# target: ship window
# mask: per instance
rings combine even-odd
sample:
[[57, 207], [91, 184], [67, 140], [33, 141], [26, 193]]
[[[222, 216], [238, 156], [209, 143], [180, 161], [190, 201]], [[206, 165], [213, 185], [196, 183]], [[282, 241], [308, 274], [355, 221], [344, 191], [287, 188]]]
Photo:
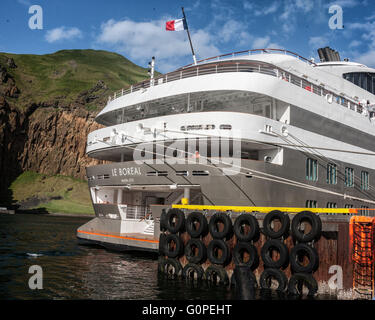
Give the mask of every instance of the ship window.
[[337, 203], [331, 202], [327, 202], [327, 208], [337, 208]]
[[343, 75], [344, 79], [345, 79], [364, 89], [373, 94], [375, 94], [375, 73], [361, 72], [355, 72], [351, 73], [347, 73]]
[[345, 167], [345, 186], [350, 187], [354, 187], [354, 169], [352, 168], [347, 167], [346, 169]]
[[344, 208], [354, 208], [354, 205], [352, 204], [345, 204]]
[[309, 158], [307, 158], [306, 163], [306, 179], [312, 181], [317, 181], [318, 179], [318, 164], [317, 160]]
[[147, 171], [146, 176], [167, 176], [168, 174], [168, 172], [166, 171], [150, 171], [152, 172], [148, 172]]
[[369, 173], [365, 171], [362, 171], [361, 174], [361, 189], [364, 190], [369, 190]]
[[205, 170], [196, 170], [192, 172], [192, 175], [195, 176], [208, 176], [209, 174], [209, 172]]
[[97, 179], [100, 180], [105, 179], [109, 179], [109, 174], [104, 174], [102, 175], [97, 175]]
[[179, 176], [188, 176], [188, 171], [184, 170], [186, 171], [176, 171], [176, 175]]
[[259, 159], [259, 151], [257, 150], [252, 150], [248, 151], [245, 151], [241, 152], [241, 159], [260, 160]]
[[330, 184], [337, 184], [337, 165], [335, 164], [330, 163], [327, 167], [327, 183]]
[[232, 130], [232, 126], [228, 124], [222, 124], [221, 126], [220, 124], [220, 129], [223, 130]]
[[306, 208], [317, 208], [317, 201], [315, 200], [307, 200], [306, 203]]
[[369, 214], [369, 207], [367, 206], [362, 205], [361, 208], [363, 210], [360, 210], [361, 215], [368, 216]]

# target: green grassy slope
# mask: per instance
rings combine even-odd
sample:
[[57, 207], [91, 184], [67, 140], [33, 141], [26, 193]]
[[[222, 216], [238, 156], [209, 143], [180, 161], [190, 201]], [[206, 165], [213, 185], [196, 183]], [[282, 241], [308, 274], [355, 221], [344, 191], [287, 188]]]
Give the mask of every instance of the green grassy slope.
[[[9, 105], [21, 111], [34, 104], [47, 107], [42, 112], [51, 112], [60, 107], [84, 108], [93, 113], [100, 110], [105, 104], [109, 95], [116, 91], [148, 78], [147, 69], [138, 66], [119, 54], [105, 51], [87, 49], [89, 50], [64, 50], [44, 55], [0, 53], [0, 66], [6, 68], [6, 72], [10, 75], [11, 80], [0, 84], [4, 88], [14, 84], [19, 90], [19, 94], [10, 96], [4, 96]], [[24, 208], [44, 208], [51, 212], [84, 213], [93, 213], [87, 182], [64, 176], [48, 176], [30, 172], [24, 172], [9, 186], [13, 194], [12, 203], [20, 204]], [[13, 58], [16, 68], [9, 64], [9, 58]], [[97, 83], [101, 84], [98, 90]]]
[[28, 208], [44, 208], [49, 212], [81, 214], [94, 214], [88, 189], [87, 182], [70, 177], [59, 175], [51, 176], [28, 171], [20, 175], [12, 184], [10, 188], [13, 194], [13, 200]]
[[107, 85], [109, 93], [140, 81], [147, 78], [147, 70], [138, 66], [119, 54], [105, 51], [91, 50], [63, 50], [52, 54], [40, 55], [0, 53], [0, 64], [5, 65], [7, 57], [12, 58], [17, 66], [15, 69], [8, 68], [8, 72], [12, 75], [21, 93], [16, 102], [20, 106], [33, 102], [48, 102], [54, 100], [63, 100], [65, 104], [73, 102], [78, 94], [93, 87], [100, 79]]

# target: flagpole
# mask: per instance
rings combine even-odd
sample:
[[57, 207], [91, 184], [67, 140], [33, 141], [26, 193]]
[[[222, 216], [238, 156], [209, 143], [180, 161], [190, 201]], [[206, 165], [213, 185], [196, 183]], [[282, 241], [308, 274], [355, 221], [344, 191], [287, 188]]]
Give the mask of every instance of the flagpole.
[[192, 52], [194, 63], [194, 65], [197, 65], [197, 61], [196, 58], [192, 44], [192, 43], [188, 27], [186, 17], [184, 12], [184, 8], [182, 7], [183, 18], [186, 24], [186, 29]]

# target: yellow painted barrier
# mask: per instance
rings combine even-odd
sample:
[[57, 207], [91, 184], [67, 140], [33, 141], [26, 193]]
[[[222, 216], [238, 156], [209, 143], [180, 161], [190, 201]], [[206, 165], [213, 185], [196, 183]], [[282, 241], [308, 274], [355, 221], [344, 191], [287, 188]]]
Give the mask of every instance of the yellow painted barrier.
[[173, 208], [192, 210], [209, 210], [222, 211], [245, 212], [254, 212], [267, 213], [274, 210], [280, 210], [280, 211], [294, 214], [303, 211], [309, 211], [315, 213], [325, 213], [348, 214], [354, 214], [358, 213], [358, 209], [348, 208], [309, 208], [287, 207], [267, 207], [245, 206], [224, 206], [202, 205], [191, 205], [177, 204], [173, 204], [172, 207]]

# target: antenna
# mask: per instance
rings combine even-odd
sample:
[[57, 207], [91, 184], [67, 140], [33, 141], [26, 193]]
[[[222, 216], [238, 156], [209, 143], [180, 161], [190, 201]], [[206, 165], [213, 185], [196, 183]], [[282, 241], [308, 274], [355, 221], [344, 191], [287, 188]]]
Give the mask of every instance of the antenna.
[[154, 84], [154, 77], [155, 61], [155, 57], [152, 57], [152, 59], [149, 63], [148, 61], [148, 73], [150, 76], [150, 86], [153, 86]]
[[186, 18], [184, 10], [184, 9], [182, 6], [183, 19], [186, 25], [186, 29], [188, 36], [188, 37], [190, 44], [193, 57], [194, 63], [194, 65], [197, 65], [197, 61], [196, 58], [192, 44], [192, 43], [188, 27]]

